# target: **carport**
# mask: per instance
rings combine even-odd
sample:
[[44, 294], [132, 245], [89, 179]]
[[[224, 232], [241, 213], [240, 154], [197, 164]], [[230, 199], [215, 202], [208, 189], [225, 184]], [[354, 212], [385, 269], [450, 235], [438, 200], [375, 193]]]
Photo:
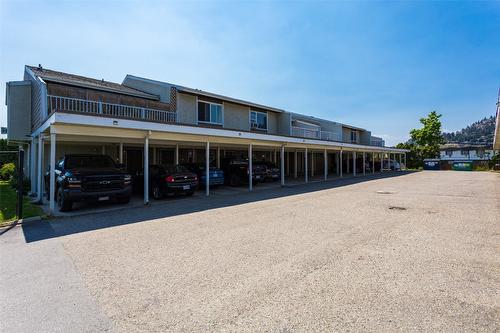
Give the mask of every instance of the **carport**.
[[[141, 162], [145, 180], [149, 179], [149, 165], [155, 163], [190, 161], [205, 162], [207, 171], [205, 195], [210, 196], [209, 175], [209, 166], [211, 162], [220, 167], [221, 159], [226, 152], [237, 151], [248, 158], [249, 172], [248, 190], [252, 192], [252, 168], [254, 153], [278, 165], [280, 170], [280, 178], [279, 185], [285, 186], [286, 176], [296, 179], [302, 174], [305, 184], [315, 177], [327, 180], [331, 172], [340, 178], [346, 173], [356, 176], [356, 163], [364, 163], [358, 161], [366, 161], [366, 154], [372, 153], [372, 164], [376, 165], [374, 155], [395, 149], [291, 137], [179, 125], [171, 125], [122, 119], [118, 120], [110, 118], [95, 118], [94, 123], [89, 124], [87, 116], [74, 114], [54, 113], [35, 135], [38, 139], [33, 141], [39, 149], [31, 151], [32, 156], [38, 156], [36, 168], [32, 169], [33, 174], [37, 174], [37, 194], [39, 201], [43, 200], [43, 191], [44, 159], [50, 161], [48, 169], [55, 170], [56, 158], [73, 148], [82, 149], [87, 152], [98, 152], [112, 156], [118, 162], [131, 162], [131, 152], [135, 150], [135, 163], [142, 158]], [[55, 212], [55, 173], [50, 171], [49, 201], [50, 213]], [[144, 180], [144, 204], [149, 204], [149, 182]], [[44, 142], [51, 143], [48, 154], [44, 152]], [[405, 151], [397, 150], [400, 155]], [[383, 156], [380, 162], [382, 167]]]

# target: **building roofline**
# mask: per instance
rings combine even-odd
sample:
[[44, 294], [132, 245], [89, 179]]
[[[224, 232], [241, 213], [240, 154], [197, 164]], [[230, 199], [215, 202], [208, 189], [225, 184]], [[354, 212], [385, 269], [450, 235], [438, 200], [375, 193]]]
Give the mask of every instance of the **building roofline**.
[[127, 78], [129, 78], [141, 81], [150, 83], [154, 83], [168, 87], [174, 87], [180, 92], [191, 94], [204, 96], [222, 100], [228, 102], [236, 104], [243, 105], [280, 113], [286, 112], [285, 110], [251, 102], [245, 100], [234, 98], [227, 96], [209, 92], [202, 90], [188, 87], [171, 83], [142, 77], [129, 74], [128, 73], [122, 82], [123, 86]]
[[[110, 84], [123, 86], [127, 90], [122, 90], [107, 86], [98, 85], [99, 80], [94, 78], [63, 72], [42, 68], [42, 70], [47, 70], [56, 75], [67, 75], [73, 77], [73, 79], [69, 77], [67, 78], [58, 78], [53, 76], [48, 73], [45, 76], [43, 73], [39, 73], [39, 68], [34, 66], [26, 65], [25, 68], [33, 75], [38, 78], [43, 82], [52, 82], [75, 86], [85, 88], [116, 93], [119, 94], [155, 100], [160, 100], [159, 96], [149, 94], [133, 88], [115, 82], [100, 80], [103, 82]], [[95, 84], [87, 83], [78, 80], [78, 78], [85, 80], [92, 80], [97, 82]]]

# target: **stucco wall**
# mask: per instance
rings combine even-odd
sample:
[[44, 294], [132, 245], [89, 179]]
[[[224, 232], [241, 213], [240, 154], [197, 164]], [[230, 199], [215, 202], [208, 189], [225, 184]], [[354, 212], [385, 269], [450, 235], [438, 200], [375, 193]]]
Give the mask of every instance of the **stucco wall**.
[[19, 81], [15, 82], [8, 82], [6, 86], [7, 92], [7, 121], [8, 133], [7, 137], [9, 140], [24, 141], [28, 140], [27, 136], [31, 134], [31, 86], [30, 81]]
[[229, 129], [243, 130], [248, 131], [249, 129], [249, 108], [244, 106], [239, 105], [226, 102], [224, 104], [224, 117], [223, 121], [224, 125], [224, 128]]
[[359, 141], [360, 144], [369, 145], [371, 144], [371, 132], [369, 131], [358, 131]]
[[278, 134], [287, 136], [291, 135], [291, 114], [286, 112], [277, 115]]
[[[344, 127], [343, 126], [342, 133], [343, 136], [341, 141], [351, 143], [351, 134], [350, 135], [352, 129]], [[360, 132], [359, 130], [355, 130], [357, 133], [356, 138], [356, 142], [352, 142], [353, 143], [360, 143]]]
[[177, 95], [177, 122], [179, 123], [197, 125], [196, 102], [196, 98], [195, 96], [179, 93]]
[[268, 133], [271, 134], [279, 134], [279, 119], [280, 113], [272, 112], [268, 112]]

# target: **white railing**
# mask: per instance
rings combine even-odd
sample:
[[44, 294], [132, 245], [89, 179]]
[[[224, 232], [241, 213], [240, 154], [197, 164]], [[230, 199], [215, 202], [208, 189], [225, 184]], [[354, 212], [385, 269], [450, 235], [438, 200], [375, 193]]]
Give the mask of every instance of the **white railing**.
[[96, 101], [49, 95], [47, 97], [47, 105], [49, 113], [50, 114], [57, 111], [62, 111], [84, 113], [123, 118], [144, 120], [165, 123], [172, 123], [176, 121], [176, 113], [174, 112], [126, 105], [107, 103]]
[[299, 127], [294, 127], [293, 125], [292, 130], [292, 136], [307, 138], [314, 139], [332, 141], [340, 141], [340, 135], [337, 133], [317, 130], [313, 130]]

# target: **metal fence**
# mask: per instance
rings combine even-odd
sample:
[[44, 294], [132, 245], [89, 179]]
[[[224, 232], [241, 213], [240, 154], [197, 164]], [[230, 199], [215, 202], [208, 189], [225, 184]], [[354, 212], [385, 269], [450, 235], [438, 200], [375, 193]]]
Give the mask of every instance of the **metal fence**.
[[67, 97], [48, 95], [47, 98], [47, 105], [49, 109], [49, 114], [58, 111], [75, 112], [109, 116], [113, 117], [143, 120], [165, 123], [176, 123], [176, 113], [171, 111], [162, 110], [132, 106], [128, 105], [117, 104]]

